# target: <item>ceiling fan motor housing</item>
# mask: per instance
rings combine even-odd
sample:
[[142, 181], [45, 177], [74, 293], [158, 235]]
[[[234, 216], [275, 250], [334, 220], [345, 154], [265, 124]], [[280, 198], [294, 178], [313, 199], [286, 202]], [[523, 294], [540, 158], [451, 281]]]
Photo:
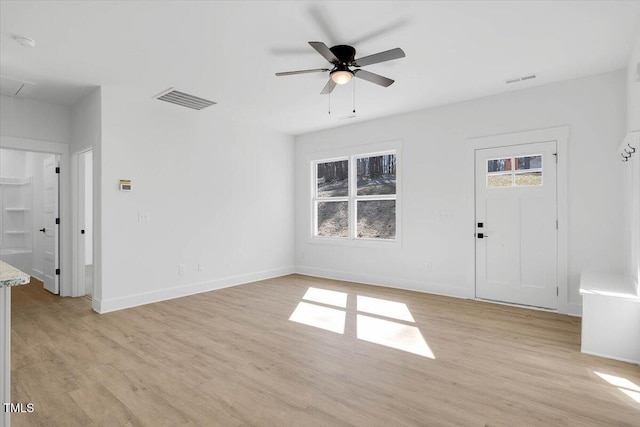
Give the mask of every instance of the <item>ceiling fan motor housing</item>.
[[340, 64], [334, 64], [337, 66], [341, 65], [348, 66], [353, 62], [355, 58], [356, 50], [352, 46], [344, 45], [337, 45], [330, 48], [331, 52], [340, 60]]

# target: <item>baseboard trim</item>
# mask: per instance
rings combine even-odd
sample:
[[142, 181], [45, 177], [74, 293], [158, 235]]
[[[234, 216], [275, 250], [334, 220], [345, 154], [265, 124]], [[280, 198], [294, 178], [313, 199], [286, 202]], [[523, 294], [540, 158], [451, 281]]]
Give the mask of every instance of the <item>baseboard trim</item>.
[[581, 304], [569, 303], [567, 307], [567, 311], [568, 310], [566, 314], [571, 316], [578, 317], [582, 317], [582, 306]]
[[286, 267], [275, 269], [224, 278], [177, 287], [150, 292], [131, 295], [124, 297], [104, 300], [92, 299], [92, 305], [93, 310], [102, 314], [148, 304], [187, 296], [211, 291], [287, 275], [295, 272], [295, 267]]
[[608, 355], [600, 353], [581, 350], [582, 353], [594, 356], [610, 359], [636, 364], [640, 365], [640, 359], [631, 359], [623, 358], [612, 355]]
[[357, 283], [376, 286], [381, 286], [398, 289], [466, 299], [474, 299], [473, 291], [463, 288], [459, 288], [438, 284], [379, 276], [365, 275], [356, 273], [334, 270], [330, 270], [304, 266], [296, 266], [296, 273], [309, 276]]

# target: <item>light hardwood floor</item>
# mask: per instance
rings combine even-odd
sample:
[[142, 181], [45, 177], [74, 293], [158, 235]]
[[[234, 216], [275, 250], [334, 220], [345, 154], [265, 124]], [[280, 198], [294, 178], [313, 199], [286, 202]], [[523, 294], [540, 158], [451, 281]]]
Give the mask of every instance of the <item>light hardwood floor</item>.
[[[640, 426], [640, 405], [622, 390], [633, 394], [629, 382], [614, 387], [595, 372], [640, 385], [640, 366], [580, 354], [580, 319], [557, 314], [371, 286], [293, 275], [101, 315], [92, 312], [88, 300], [56, 297], [34, 284], [13, 289], [12, 401], [35, 404], [35, 413], [13, 414], [12, 426], [163, 426], [347, 426], [450, 426]], [[307, 300], [298, 313], [301, 317], [310, 305], [320, 311], [315, 321], [345, 318], [343, 334], [289, 320], [310, 287], [349, 294], [344, 308]], [[357, 295], [405, 304], [415, 322], [411, 322], [402, 305], [380, 306], [364, 314], [364, 302], [357, 303]], [[384, 337], [386, 346], [358, 339], [378, 335]], [[396, 345], [419, 349], [418, 354], [392, 348]], [[375, 328], [365, 331], [364, 326], [373, 319]], [[436, 358], [424, 357], [426, 345]], [[416, 326], [425, 342], [415, 338]]]

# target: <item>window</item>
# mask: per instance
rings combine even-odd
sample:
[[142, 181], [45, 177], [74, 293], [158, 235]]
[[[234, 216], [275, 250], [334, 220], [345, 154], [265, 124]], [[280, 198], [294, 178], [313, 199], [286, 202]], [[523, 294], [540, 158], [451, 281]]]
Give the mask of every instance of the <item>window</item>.
[[396, 151], [355, 155], [351, 157], [317, 161], [313, 163], [315, 179], [313, 201], [314, 223], [314, 237], [330, 238], [357, 239], [396, 240], [396, 213], [397, 181], [396, 177], [397, 161]]
[[487, 160], [487, 188], [523, 186], [539, 186], [543, 184], [542, 169], [542, 155], [532, 155], [528, 156], [520, 156], [512, 158], [504, 158]]

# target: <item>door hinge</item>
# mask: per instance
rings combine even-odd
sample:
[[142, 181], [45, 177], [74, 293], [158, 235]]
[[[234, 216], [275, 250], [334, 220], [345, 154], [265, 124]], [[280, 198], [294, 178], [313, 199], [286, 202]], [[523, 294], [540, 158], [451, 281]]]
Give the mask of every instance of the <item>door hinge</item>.
[[558, 153], [553, 153], [553, 154], [555, 158], [555, 162], [557, 165], [558, 161]]
[[557, 292], [557, 296], [559, 296], [559, 287], [556, 287]]
[[60, 167], [56, 167], [55, 169], [55, 173], [58, 173], [59, 175], [60, 171]]
[[56, 218], [55, 220], [55, 224], [58, 225], [60, 224], [60, 218]]
[[556, 229], [558, 229], [558, 220], [556, 220]]
[[60, 270], [58, 267], [55, 271], [56, 276], [57, 275], [60, 275]]

